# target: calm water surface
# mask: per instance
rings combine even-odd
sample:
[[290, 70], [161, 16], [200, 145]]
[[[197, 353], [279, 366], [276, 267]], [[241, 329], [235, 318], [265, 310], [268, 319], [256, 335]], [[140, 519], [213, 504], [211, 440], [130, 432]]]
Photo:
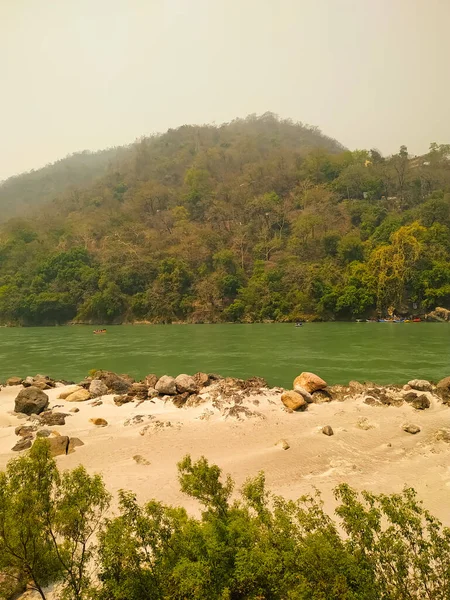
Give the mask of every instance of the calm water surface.
[[0, 328], [0, 380], [15, 375], [25, 376], [39, 373], [70, 380], [78, 380], [86, 376], [90, 368], [106, 369], [140, 378], [149, 373], [176, 375], [183, 372], [190, 373], [204, 371], [246, 378], [254, 375], [263, 376], [273, 385], [290, 386], [293, 378], [304, 370], [316, 372], [330, 383], [346, 383], [350, 380], [370, 380], [379, 383], [403, 383], [412, 378], [424, 378], [434, 380], [450, 375], [450, 324], [433, 323], [403, 324], [379, 323], [308, 323], [299, 329], [290, 324], [216, 325], [108, 326], [106, 335], [93, 335], [91, 326], [73, 326], [49, 328]]

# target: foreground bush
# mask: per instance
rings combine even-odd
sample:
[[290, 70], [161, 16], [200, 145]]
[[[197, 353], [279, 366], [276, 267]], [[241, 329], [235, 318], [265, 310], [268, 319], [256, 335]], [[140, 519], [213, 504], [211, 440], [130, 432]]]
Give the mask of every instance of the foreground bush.
[[336, 489], [338, 522], [326, 514], [318, 497], [303, 497], [294, 502], [267, 493], [263, 473], [247, 481], [237, 497], [233, 496], [233, 480], [222, 479], [220, 469], [203, 458], [193, 463], [189, 455], [178, 464], [181, 490], [202, 504], [201, 519], [190, 517], [183, 508], [166, 506], [156, 500], [140, 506], [131, 492], [120, 492], [118, 517], [103, 519], [110, 501], [100, 476], [90, 477], [83, 468], [59, 475], [44, 440], [39, 440], [28, 454], [12, 461], [0, 478], [0, 570], [26, 577], [45, 599], [45, 585], [53, 581], [61, 587], [58, 598], [112, 600], [166, 600], [170, 599], [229, 600], [247, 599], [260, 600], [413, 600], [450, 598], [450, 533], [421, 506], [411, 488], [398, 495], [359, 494], [344, 484]]

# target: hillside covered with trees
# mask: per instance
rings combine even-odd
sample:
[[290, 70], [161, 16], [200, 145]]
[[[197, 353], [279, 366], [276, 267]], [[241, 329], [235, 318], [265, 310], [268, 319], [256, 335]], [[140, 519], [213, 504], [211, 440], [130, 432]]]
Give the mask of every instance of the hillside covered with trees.
[[[450, 145], [431, 144], [428, 155], [412, 159], [403, 145], [394, 156], [384, 157], [375, 150], [349, 151], [316, 129], [266, 114], [260, 117], [254, 115], [220, 126], [184, 126], [107, 153], [95, 168], [78, 169], [76, 178], [60, 179], [49, 196], [40, 192], [41, 171], [15, 178], [15, 185], [29, 185], [27, 202], [36, 208], [3, 224], [0, 233], [0, 321], [28, 325], [79, 322], [216, 322], [291, 321], [301, 319], [350, 319], [396, 311], [398, 315], [424, 312], [438, 305], [450, 307]], [[0, 189], [0, 205], [6, 201], [4, 186], [12, 186], [10, 179]], [[14, 202], [12, 187], [8, 202]]]

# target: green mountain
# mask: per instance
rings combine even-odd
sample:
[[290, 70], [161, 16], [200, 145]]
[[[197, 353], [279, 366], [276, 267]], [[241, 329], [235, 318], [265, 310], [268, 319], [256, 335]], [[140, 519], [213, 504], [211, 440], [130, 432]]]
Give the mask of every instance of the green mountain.
[[[385, 158], [376, 150], [351, 152], [316, 129], [268, 114], [258, 117], [253, 115], [221, 126], [184, 126], [125, 147], [85, 157], [86, 169], [72, 157], [41, 170], [6, 181], [10, 188], [14, 182], [21, 194], [0, 195], [0, 203], [36, 205], [32, 216], [11, 218], [0, 230], [0, 321], [21, 324], [51, 324], [72, 321], [107, 323], [139, 320], [152, 322], [287, 321], [301, 319], [347, 319], [391, 312], [406, 314], [450, 303], [450, 146], [432, 144], [427, 156], [411, 158], [403, 145], [398, 154]], [[52, 192], [43, 191], [42, 180], [48, 176], [54, 182]], [[63, 177], [63, 164], [71, 164], [71, 176]]]

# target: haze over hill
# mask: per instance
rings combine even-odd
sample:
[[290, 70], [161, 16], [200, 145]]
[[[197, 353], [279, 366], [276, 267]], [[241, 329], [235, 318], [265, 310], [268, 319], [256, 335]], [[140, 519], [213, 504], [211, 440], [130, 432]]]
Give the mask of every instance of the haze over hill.
[[450, 3], [440, 0], [377, 0], [322, 0], [283, 0], [277, 3], [257, 0], [163, 0], [82, 0], [56, 3], [23, 0], [0, 3], [0, 54], [9, 58], [2, 64], [2, 107], [0, 113], [0, 179], [47, 164], [74, 151], [119, 146], [151, 132], [162, 132], [183, 123], [219, 123], [253, 112], [260, 114], [268, 110], [316, 125], [351, 149], [377, 147], [384, 154], [395, 153], [402, 142], [414, 154], [426, 153], [430, 140], [442, 143], [450, 138], [447, 101], [449, 90], [447, 58], [450, 54], [450, 41], [447, 31], [450, 18]]
[[[428, 154], [412, 160], [403, 145], [398, 153], [384, 159], [377, 150], [347, 151], [341, 144], [312, 128], [267, 113], [259, 117], [253, 115], [222, 126], [185, 126], [125, 147], [90, 155], [75, 155], [39, 171], [14, 178], [0, 188], [0, 200], [6, 213], [15, 200], [22, 216], [4, 224], [0, 233], [0, 320], [6, 323], [33, 325], [63, 323], [68, 321], [105, 323], [142, 320], [148, 322], [289, 321], [301, 319], [348, 319], [396, 312], [404, 315], [450, 305], [450, 145], [431, 144]], [[32, 203], [35, 211], [21, 210]]]

